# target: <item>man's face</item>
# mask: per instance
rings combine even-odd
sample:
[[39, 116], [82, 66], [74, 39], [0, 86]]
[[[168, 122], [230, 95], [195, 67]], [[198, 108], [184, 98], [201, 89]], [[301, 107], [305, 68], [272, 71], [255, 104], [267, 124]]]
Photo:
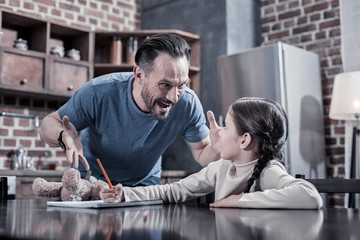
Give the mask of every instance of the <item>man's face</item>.
[[189, 74], [189, 66], [186, 57], [178, 58], [175, 59], [167, 54], [161, 53], [154, 61], [153, 71], [146, 76], [144, 75], [143, 85], [141, 93], [142, 99], [148, 110], [155, 119], [163, 121], [167, 119], [172, 108], [176, 104], [183, 94], [185, 90], [185, 88], [189, 81], [188, 72]]

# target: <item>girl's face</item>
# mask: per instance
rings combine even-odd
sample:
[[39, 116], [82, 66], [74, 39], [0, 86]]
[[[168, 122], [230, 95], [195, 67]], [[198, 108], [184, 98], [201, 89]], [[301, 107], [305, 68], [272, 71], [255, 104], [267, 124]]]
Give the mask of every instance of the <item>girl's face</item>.
[[241, 136], [238, 135], [237, 132], [233, 117], [232, 116], [232, 109], [230, 108], [227, 113], [225, 120], [225, 126], [221, 129], [220, 133], [221, 151], [220, 155], [222, 159], [234, 161], [232, 162], [238, 162], [240, 157], [240, 144]]

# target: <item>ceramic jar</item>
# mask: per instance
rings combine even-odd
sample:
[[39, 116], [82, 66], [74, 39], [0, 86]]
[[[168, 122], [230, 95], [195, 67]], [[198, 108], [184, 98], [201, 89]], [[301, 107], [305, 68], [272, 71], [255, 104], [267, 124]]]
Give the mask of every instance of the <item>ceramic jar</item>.
[[61, 57], [64, 57], [65, 53], [64, 51], [64, 47], [60, 46], [55, 46], [51, 48], [51, 54]]
[[18, 49], [24, 50], [28, 50], [28, 47], [27, 40], [21, 39], [23, 38], [18, 38], [18, 39], [14, 41], [14, 43], [13, 47], [17, 48]]
[[66, 56], [74, 60], [79, 61], [80, 59], [80, 51], [75, 49], [70, 49], [72, 50], [68, 50]]

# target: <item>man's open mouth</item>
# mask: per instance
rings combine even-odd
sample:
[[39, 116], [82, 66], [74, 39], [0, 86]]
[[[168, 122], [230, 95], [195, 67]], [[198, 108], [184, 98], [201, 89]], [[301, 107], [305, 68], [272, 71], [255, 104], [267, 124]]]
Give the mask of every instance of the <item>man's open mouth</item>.
[[173, 104], [171, 103], [160, 101], [155, 102], [158, 104], [158, 107], [159, 105], [162, 109], [166, 110], [170, 108]]

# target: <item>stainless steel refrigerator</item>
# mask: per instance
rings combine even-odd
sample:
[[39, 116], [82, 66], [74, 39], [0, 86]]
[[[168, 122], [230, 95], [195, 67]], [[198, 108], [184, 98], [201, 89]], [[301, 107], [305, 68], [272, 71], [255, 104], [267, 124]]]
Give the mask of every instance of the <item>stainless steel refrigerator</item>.
[[228, 107], [235, 99], [246, 96], [252, 96], [269, 98], [278, 102], [283, 106], [288, 115], [289, 125], [289, 137], [285, 149], [285, 165], [289, 173], [294, 176], [297, 174], [304, 174], [306, 178], [325, 178], [325, 144], [323, 114], [321, 82], [319, 55], [284, 43], [279, 42], [275, 44], [251, 49], [246, 51], [231, 55], [222, 56], [218, 58], [219, 86], [221, 90], [221, 96], [222, 116], [225, 117]]

